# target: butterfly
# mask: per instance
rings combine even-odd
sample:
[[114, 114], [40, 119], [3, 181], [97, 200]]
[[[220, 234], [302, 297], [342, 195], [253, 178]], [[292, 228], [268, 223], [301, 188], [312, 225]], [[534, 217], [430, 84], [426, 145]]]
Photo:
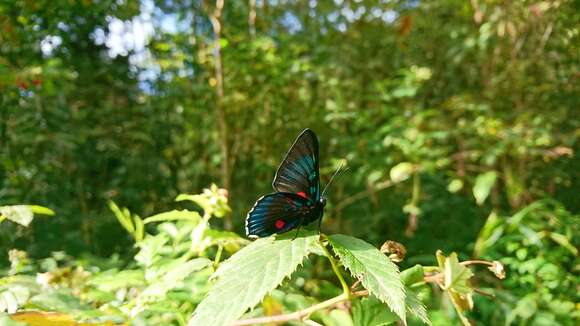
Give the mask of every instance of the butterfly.
[[297, 138], [277, 170], [272, 186], [276, 192], [260, 197], [247, 215], [245, 224], [247, 236], [251, 238], [263, 237], [286, 232], [318, 220], [319, 231], [324, 208], [326, 204], [326, 199], [320, 189], [319, 166], [319, 145], [317, 137], [311, 129], [305, 129]]

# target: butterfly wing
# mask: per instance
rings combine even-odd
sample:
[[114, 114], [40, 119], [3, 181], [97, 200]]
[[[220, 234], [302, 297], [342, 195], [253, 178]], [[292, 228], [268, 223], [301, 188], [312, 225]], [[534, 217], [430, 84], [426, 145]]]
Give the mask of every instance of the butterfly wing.
[[277, 171], [273, 183], [273, 188], [279, 192], [285, 192], [298, 194], [306, 198], [312, 202], [316, 202], [320, 197], [319, 164], [319, 147], [318, 140], [314, 132], [309, 129], [305, 129], [298, 137], [284, 158]]
[[263, 196], [258, 200], [248, 214], [246, 220], [246, 234], [250, 237], [266, 237], [276, 233], [282, 233], [290, 230], [296, 227], [304, 221], [309, 219], [313, 213], [308, 207], [308, 200], [301, 196], [294, 193], [279, 192]]

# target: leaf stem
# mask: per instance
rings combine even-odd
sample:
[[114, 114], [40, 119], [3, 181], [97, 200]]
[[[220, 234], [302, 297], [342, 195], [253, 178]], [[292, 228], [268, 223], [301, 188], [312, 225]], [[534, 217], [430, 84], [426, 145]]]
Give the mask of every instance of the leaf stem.
[[326, 246], [323, 240], [324, 235], [322, 235], [320, 240], [320, 244], [322, 249], [329, 260], [331, 264], [331, 266], [333, 270], [340, 282], [343, 290], [343, 293], [346, 297], [346, 299], [350, 299], [351, 293], [350, 288], [344, 279], [344, 278], [340, 270], [336, 261], [332, 255], [326, 247]]
[[237, 326], [272, 323], [277, 323], [294, 320], [300, 320], [316, 311], [331, 307], [343, 301], [349, 300], [350, 298], [367, 296], [369, 294], [367, 290], [358, 291], [348, 295], [344, 293], [338, 296], [311, 306], [302, 310], [287, 314], [255, 318], [251, 319], [239, 320], [229, 325], [231, 326]]
[[218, 245], [218, 250], [215, 256], [214, 263], [213, 261], [214, 268], [218, 269], [217, 268], [219, 264], [223, 250], [223, 246], [221, 245], [222, 244]]

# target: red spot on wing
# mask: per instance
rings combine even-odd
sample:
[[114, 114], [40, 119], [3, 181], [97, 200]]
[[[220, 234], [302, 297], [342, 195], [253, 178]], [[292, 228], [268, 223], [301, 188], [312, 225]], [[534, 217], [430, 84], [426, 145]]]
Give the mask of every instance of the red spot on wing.
[[279, 219], [275, 221], [275, 227], [278, 229], [282, 229], [285, 225], [285, 221], [280, 219]]
[[296, 194], [306, 199], [308, 199], [308, 198], [305, 192], [299, 192]]

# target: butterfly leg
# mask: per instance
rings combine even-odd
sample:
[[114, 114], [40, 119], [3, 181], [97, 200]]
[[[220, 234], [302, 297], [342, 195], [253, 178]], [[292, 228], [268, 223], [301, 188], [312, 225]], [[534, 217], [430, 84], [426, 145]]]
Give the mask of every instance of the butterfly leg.
[[294, 238], [292, 240], [296, 239], [299, 233], [301, 226], [301, 225], [300, 223], [295, 234]]
[[322, 217], [318, 219], [318, 231], [319, 235], [321, 233], [321, 229]]
[[297, 230], [293, 239], [292, 240], [296, 239], [299, 233], [301, 227], [304, 222], [304, 218], [302, 217], [299, 224], [298, 225]]

